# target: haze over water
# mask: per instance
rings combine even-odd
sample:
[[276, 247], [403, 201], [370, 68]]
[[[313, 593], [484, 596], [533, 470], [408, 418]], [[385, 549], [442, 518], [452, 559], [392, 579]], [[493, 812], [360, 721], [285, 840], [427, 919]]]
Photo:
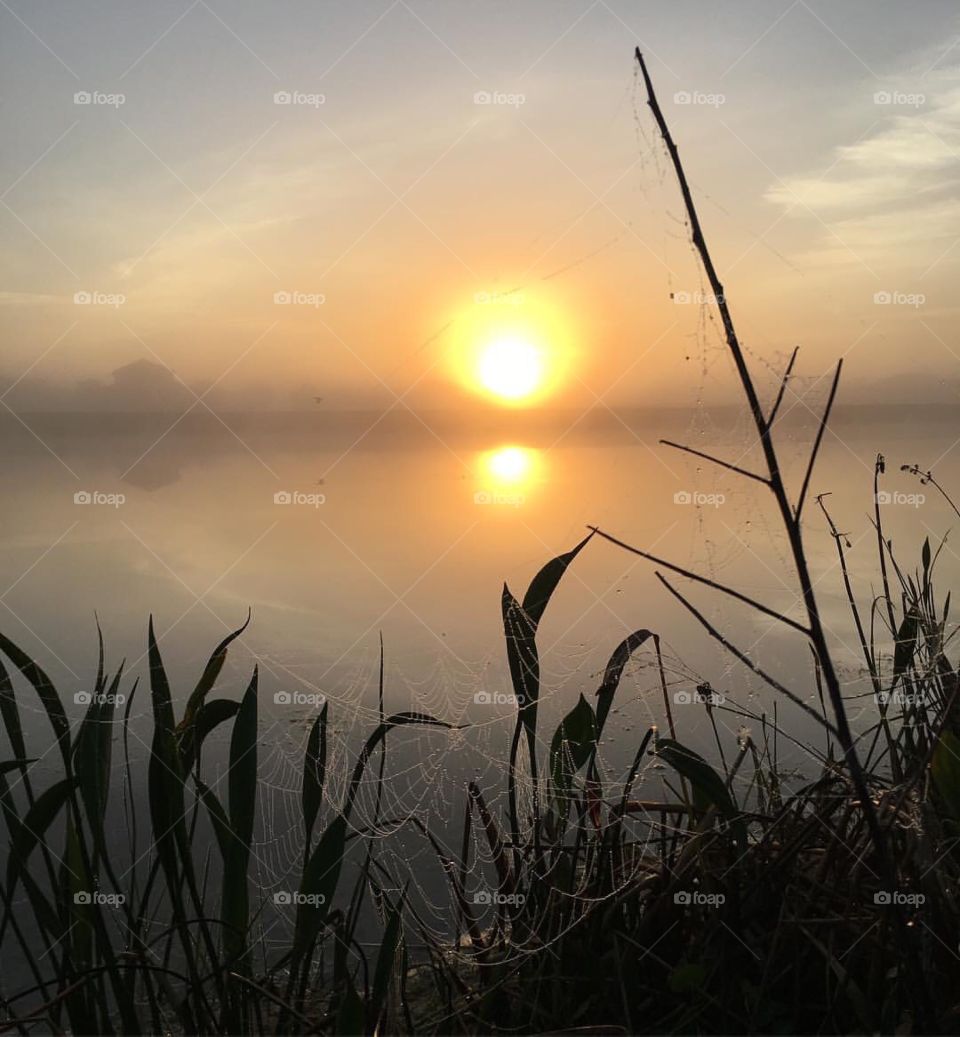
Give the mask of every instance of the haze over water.
[[[100, 618], [111, 666], [126, 658], [132, 674], [145, 674], [146, 618], [152, 613], [178, 698], [184, 700], [214, 644], [254, 611], [249, 629], [232, 650], [228, 670], [239, 687], [258, 661], [267, 716], [308, 719], [329, 699], [339, 726], [358, 737], [376, 717], [378, 637], [384, 635], [387, 710], [418, 709], [483, 728], [502, 719], [504, 736], [515, 715], [503, 641], [499, 596], [504, 580], [518, 596], [542, 564], [576, 544], [590, 525], [796, 615], [787, 551], [762, 488], [658, 444], [660, 436], [702, 447], [707, 425], [712, 451], [735, 459], [747, 449], [745, 426], [734, 410], [718, 408], [697, 414], [654, 410], [506, 421], [469, 433], [441, 415], [376, 422], [376, 415], [267, 417], [235, 424], [240, 438], [209, 417], [182, 421], [157, 442], [168, 416], [46, 416], [35, 423], [54, 455], [14, 420], [5, 421], [4, 630], [46, 666], [67, 699], [89, 686], [95, 665], [95, 614]], [[596, 538], [571, 567], [541, 627], [545, 732], [581, 691], [592, 696], [609, 653], [633, 629], [648, 627], [664, 638], [678, 723], [694, 738], [703, 737], [703, 706], [681, 703], [703, 681], [753, 713], [773, 713], [775, 695], [717, 645], [655, 579], [655, 565]], [[898, 466], [934, 463], [944, 486], [960, 485], [960, 467], [947, 449], [955, 428], [952, 411], [894, 410], [879, 418], [865, 407], [840, 408], [812, 484], [851, 543], [849, 561], [856, 590], [867, 604], [879, 578], [871, 517], [873, 465], [878, 450], [887, 456], [885, 527], [905, 568], [915, 566], [924, 535], [936, 544], [957, 522], [946, 503]], [[812, 673], [803, 640], [706, 589], [678, 580], [678, 585], [731, 640], [814, 705]], [[858, 647], [843, 592], [834, 545], [817, 507], [808, 511], [809, 545], [824, 615], [846, 667], [849, 694], [862, 691]], [[608, 729], [605, 750], [615, 762], [635, 741], [628, 732], [667, 722], [652, 656], [641, 652], [620, 689], [618, 726]], [[809, 414], [788, 416], [781, 433], [796, 484], [814, 430]], [[781, 700], [777, 716], [793, 736], [813, 730], [808, 719]], [[945, 587], [960, 573], [960, 563], [948, 538], [939, 563]]]

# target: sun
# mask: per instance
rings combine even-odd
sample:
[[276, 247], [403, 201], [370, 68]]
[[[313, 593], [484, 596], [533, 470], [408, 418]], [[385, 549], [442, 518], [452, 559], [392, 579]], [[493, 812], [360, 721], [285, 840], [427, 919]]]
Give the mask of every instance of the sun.
[[524, 339], [515, 337], [503, 337], [490, 342], [479, 354], [477, 366], [477, 376], [484, 389], [503, 400], [519, 402], [535, 393], [542, 385], [544, 378], [544, 364], [541, 351]]
[[463, 389], [503, 408], [530, 409], [542, 406], [562, 392], [581, 354], [579, 324], [570, 311], [570, 301], [556, 296], [552, 290], [538, 289], [527, 292], [501, 293], [490, 291], [476, 293], [472, 304], [449, 312], [449, 320], [444, 329], [444, 349], [449, 378]]

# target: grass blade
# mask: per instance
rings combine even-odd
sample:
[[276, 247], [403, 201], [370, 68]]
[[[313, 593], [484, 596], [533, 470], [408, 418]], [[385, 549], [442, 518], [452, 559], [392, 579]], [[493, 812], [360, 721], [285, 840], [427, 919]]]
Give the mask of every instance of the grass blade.
[[571, 550], [553, 559], [540, 569], [531, 582], [523, 600], [522, 606], [536, 628], [552, 595], [569, 565], [595, 534], [591, 532]]
[[322, 802], [325, 778], [327, 746], [328, 703], [325, 702], [319, 716], [315, 719], [310, 732], [304, 760], [303, 778], [301, 800], [305, 834], [305, 856], [309, 856], [314, 825]]
[[[46, 673], [24, 652], [4, 635], [0, 632], [0, 648], [10, 659], [36, 691], [40, 699], [49, 720], [65, 764], [66, 774], [70, 774], [70, 732], [68, 720], [58, 693]], [[15, 749], [15, 754], [20, 756], [25, 754]]]
[[621, 642], [611, 655], [607, 664], [601, 684], [596, 693], [597, 697], [596, 721], [598, 739], [602, 732], [614, 697], [619, 685], [624, 669], [632, 654], [654, 635], [649, 629], [638, 629]]

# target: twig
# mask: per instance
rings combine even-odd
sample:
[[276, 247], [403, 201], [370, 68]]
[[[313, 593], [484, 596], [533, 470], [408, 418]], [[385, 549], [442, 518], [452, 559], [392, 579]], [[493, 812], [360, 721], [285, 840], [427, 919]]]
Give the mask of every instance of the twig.
[[809, 460], [801, 490], [794, 512], [795, 523], [799, 522], [813, 470], [827, 425], [837, 391], [843, 362], [841, 358], [838, 362], [828, 398], [823, 412]]
[[766, 426], [768, 430], [772, 427], [782, 402], [789, 379], [799, 351], [799, 345], [794, 349], [781, 380], [777, 396], [773, 404], [769, 415], [766, 421]]
[[885, 542], [883, 535], [879, 504], [879, 478], [881, 474], [885, 474], [885, 460], [882, 454], [878, 453], [875, 462], [873, 487], [874, 491], [874, 502], [875, 524], [877, 535], [878, 554], [889, 628], [891, 635], [895, 637], [897, 627], [891, 595], [884, 546]]
[[776, 690], [784, 695], [791, 701], [806, 712], [829, 731], [837, 736], [837, 732], [833, 725], [808, 705], [799, 697], [766, 672], [713, 626], [682, 594], [673, 587], [661, 573], [655, 572], [656, 576], [672, 595], [697, 619], [710, 635], [718, 641], [737, 658]]
[[588, 526], [597, 534], [629, 552], [634, 553], [656, 564], [661, 565], [682, 576], [721, 592], [743, 603], [751, 606], [769, 617], [781, 622], [807, 637], [811, 636], [809, 630], [801, 624], [781, 613], [731, 588], [626, 543], [596, 527]]
[[893, 886], [895, 874], [887, 849], [887, 841], [879, 824], [850, 728], [839, 680], [826, 639], [806, 558], [798, 515], [794, 514], [784, 484], [778, 456], [770, 435], [771, 430], [765, 417], [734, 326], [723, 288], [708, 250], [697, 213], [678, 152], [658, 102], [641, 52], [638, 46], [634, 52], [645, 83], [648, 103], [674, 168], [690, 224], [693, 243], [698, 252], [720, 314], [726, 341], [735, 365], [759, 438], [768, 470], [770, 488], [775, 498], [788, 539], [809, 621], [809, 636], [817, 655], [835, 718], [836, 730], [870, 833], [887, 881]]
[[[890, 754], [895, 781], [901, 781], [903, 776], [900, 769], [899, 760], [894, 750], [892, 735], [887, 717], [887, 706], [883, 701], [881, 693], [882, 689], [873, 654], [868, 645], [865, 632], [850, 579], [841, 536], [824, 502], [825, 493], [815, 498], [826, 519], [836, 544], [841, 572], [847, 598], [852, 613], [865, 662], [870, 676], [881, 717], [881, 724]], [[868, 762], [873, 749], [868, 754]]]
[[[653, 637], [658, 666], [662, 694], [670, 732], [672, 740], [676, 741], [676, 734], [669, 697], [667, 690], [665, 674], [660, 644], [660, 638], [658, 634], [654, 634]], [[685, 781], [684, 783], [684, 789], [686, 789]]]
[[662, 439], [658, 441], [663, 445], [668, 446], [704, 459], [748, 478], [767, 484], [769, 480], [763, 476], [685, 445], [668, 440]]

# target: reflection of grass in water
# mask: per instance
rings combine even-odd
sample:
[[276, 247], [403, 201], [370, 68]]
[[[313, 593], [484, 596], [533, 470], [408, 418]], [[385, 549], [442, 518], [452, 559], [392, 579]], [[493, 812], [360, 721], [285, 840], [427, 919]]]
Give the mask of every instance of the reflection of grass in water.
[[[876, 464], [875, 513], [881, 591], [863, 611], [846, 572], [845, 539], [818, 498], [832, 533], [874, 704], [875, 722], [854, 742], [805, 559], [800, 521], [826, 414], [796, 504], [787, 497], [771, 432], [794, 361], [769, 412], [760, 407], [672, 142], [640, 60], [650, 104], [678, 176], [690, 222], [756, 426], [767, 470], [763, 475], [717, 462], [770, 488], [790, 540], [805, 618], [802, 622], [659, 558], [656, 564], [735, 598], [808, 639], [820, 709], [773, 678], [662, 577], [665, 586], [743, 663], [822, 726], [825, 744], [804, 746], [821, 773], [798, 789], [778, 764], [778, 743], [790, 735], [764, 715], [759, 736], [724, 740], [717, 717], [740, 713], [705, 685], [670, 700], [656, 633], [639, 629], [614, 650], [595, 696], [574, 703], [539, 760], [539, 622], [566, 570], [592, 537], [545, 565], [519, 601], [504, 587], [502, 610], [517, 716], [508, 764], [506, 818], [497, 817], [476, 782], [467, 787], [462, 834], [456, 847], [416, 816], [407, 820], [430, 842], [447, 876], [456, 940], [440, 942], [407, 897], [402, 875], [391, 874], [369, 829], [351, 826], [352, 810], [372, 756], [380, 750], [374, 825], [381, 821], [386, 735], [400, 725], [450, 726], [424, 713], [383, 714], [381, 669], [380, 722], [360, 752], [341, 804], [328, 802], [326, 704], [312, 724], [303, 762], [298, 888], [280, 896], [293, 912], [293, 925], [280, 951], [261, 928], [262, 906], [249, 898], [258, 796], [256, 670], [240, 703], [212, 696], [236, 630], [215, 649], [179, 720], [151, 624], [148, 640], [153, 737], [146, 780], [151, 841], [145, 857], [128, 748], [132, 686], [119, 722], [128, 859], [121, 863], [107, 821], [120, 675], [104, 673], [102, 644], [95, 688], [81, 725], [73, 732], [56, 689], [35, 662], [1, 635], [0, 648], [40, 699], [61, 758], [62, 778], [35, 792], [13, 682], [0, 666], [0, 710], [13, 757], [0, 765], [0, 799], [9, 839], [0, 940], [32, 972], [33, 985], [5, 997], [7, 1027], [136, 1032], [532, 1032], [605, 1026], [607, 1032], [953, 1032], [960, 785], [960, 713], [957, 672], [947, 659], [949, 604], [933, 593], [937, 555], [925, 541], [917, 570], [902, 570], [883, 534], [878, 490], [884, 460]], [[669, 739], [648, 730], [623, 781], [606, 774], [598, 749], [625, 666], [636, 653], [651, 651], [659, 670]], [[685, 746], [676, 721], [690, 708], [705, 709], [717, 745], [714, 765]], [[203, 742], [220, 725], [232, 725], [226, 788], [203, 780]], [[370, 955], [357, 938], [358, 918], [369, 896], [382, 922], [379, 944]], [[663, 776], [663, 792], [639, 798], [651, 767]], [[411, 968], [409, 949], [419, 935], [430, 963]], [[344, 880], [344, 859], [354, 846], [361, 862], [350, 884]]]

